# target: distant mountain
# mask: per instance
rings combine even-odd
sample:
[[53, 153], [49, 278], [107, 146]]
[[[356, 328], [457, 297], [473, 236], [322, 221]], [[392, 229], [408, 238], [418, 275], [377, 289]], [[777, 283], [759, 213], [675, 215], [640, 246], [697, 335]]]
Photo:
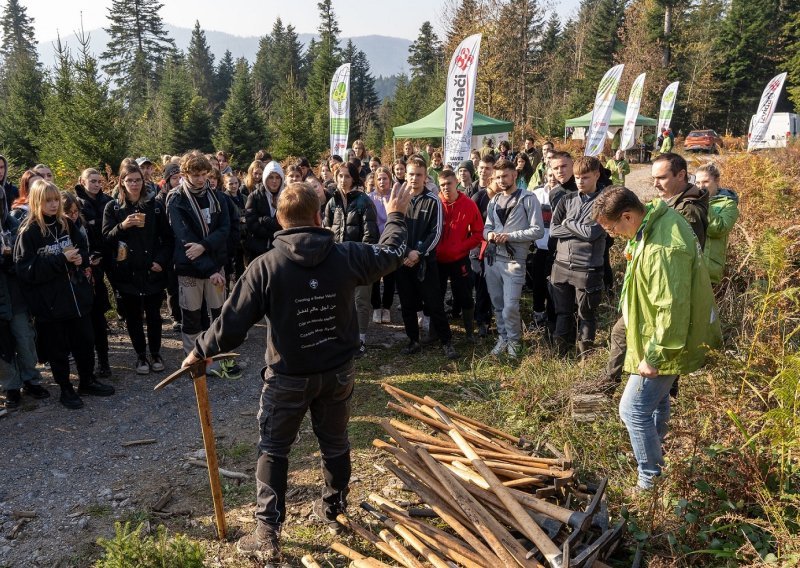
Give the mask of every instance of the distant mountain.
[[[348, 39], [352, 39], [356, 47], [365, 53], [369, 61], [372, 74], [376, 77], [381, 75], [385, 77], [406, 72], [408, 68], [407, 61], [408, 51], [411, 41], [406, 39], [386, 36], [371, 35], [340, 39], [343, 48]], [[206, 37], [216, 62], [220, 60], [226, 50], [230, 50], [235, 58], [244, 57], [251, 62], [255, 62], [260, 37], [242, 37], [218, 31], [205, 31]], [[167, 24], [166, 28], [180, 50], [186, 51], [190, 42], [192, 30]], [[92, 51], [97, 56], [105, 50], [110, 38], [103, 28], [89, 31]], [[40, 42], [38, 46], [40, 59], [47, 67], [52, 66], [55, 60], [54, 39]], [[62, 44], [66, 44], [74, 54], [80, 46], [75, 35], [71, 34], [62, 38]], [[299, 41], [305, 45], [316, 35], [313, 34], [299, 34]]]

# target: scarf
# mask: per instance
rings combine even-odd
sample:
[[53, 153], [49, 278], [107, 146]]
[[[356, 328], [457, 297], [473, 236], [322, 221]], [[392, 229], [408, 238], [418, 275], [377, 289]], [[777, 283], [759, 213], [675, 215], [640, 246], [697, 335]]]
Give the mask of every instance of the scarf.
[[198, 197], [208, 196], [209, 204], [209, 214], [212, 215], [220, 210], [220, 203], [216, 196], [214, 191], [210, 191], [207, 185], [200, 189], [190, 189], [186, 181], [182, 181], [181, 186], [181, 191], [186, 197], [195, 216], [199, 220], [202, 232], [204, 237], [208, 236], [210, 231], [203, 215], [202, 210], [197, 200]]

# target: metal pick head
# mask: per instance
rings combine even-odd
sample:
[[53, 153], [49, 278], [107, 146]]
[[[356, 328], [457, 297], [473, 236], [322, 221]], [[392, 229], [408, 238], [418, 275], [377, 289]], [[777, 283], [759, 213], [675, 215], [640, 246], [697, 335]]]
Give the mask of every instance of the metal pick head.
[[[189, 374], [193, 378], [200, 376], [204, 376], [206, 371], [205, 361], [199, 361], [196, 366], [182, 367], [172, 373], [156, 385], [153, 390], [159, 390], [163, 388], [167, 385], [173, 382], [185, 374]], [[213, 361], [232, 358], [238, 356], [238, 353], [220, 353], [209, 358]]]

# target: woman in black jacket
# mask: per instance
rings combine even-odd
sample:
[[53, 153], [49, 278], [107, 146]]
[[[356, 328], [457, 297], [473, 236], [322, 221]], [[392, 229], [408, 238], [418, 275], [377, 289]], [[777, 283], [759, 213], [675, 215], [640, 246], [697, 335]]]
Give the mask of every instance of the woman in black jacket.
[[[110, 277], [120, 294], [120, 301], [123, 305], [127, 329], [137, 356], [136, 373], [141, 374], [164, 371], [164, 364], [160, 354], [162, 321], [160, 310], [167, 284], [167, 268], [171, 261], [174, 243], [165, 209], [157, 199], [146, 199], [143, 174], [135, 162], [121, 165], [119, 176], [121, 190], [117, 200], [108, 203], [104, 211], [102, 233], [107, 246], [111, 250]], [[147, 341], [144, 333], [143, 310], [147, 325]], [[147, 359], [147, 347], [151, 356]]]
[[[94, 367], [93, 336], [90, 315], [92, 304], [93, 290], [85, 272], [89, 265], [88, 243], [77, 228], [64, 214], [60, 191], [55, 185], [39, 178], [33, 184], [28, 197], [29, 215], [20, 229], [14, 253], [17, 274], [23, 285], [22, 290], [35, 321], [37, 333], [37, 350], [41, 360], [49, 361], [54, 380], [61, 388], [60, 402], [67, 408], [76, 409], [84, 406], [79, 394], [105, 396], [114, 394], [113, 387], [98, 382], [93, 373]], [[80, 381], [77, 395], [70, 382], [69, 353], [74, 357]]]
[[[337, 191], [326, 204], [322, 225], [332, 230], [335, 242], [360, 242], [374, 244], [378, 242], [379, 235], [376, 208], [371, 198], [362, 191], [359, 169], [353, 162], [345, 162], [336, 171]], [[355, 298], [361, 345], [357, 356], [363, 356], [366, 350], [365, 341], [370, 318], [372, 283], [358, 287], [355, 292]]]
[[277, 200], [284, 186], [284, 173], [279, 163], [271, 160], [263, 169], [263, 182], [247, 198], [245, 209], [245, 218], [247, 233], [247, 239], [244, 244], [245, 259], [248, 264], [258, 256], [268, 251], [272, 246], [272, 242], [275, 232], [282, 229], [276, 218]]

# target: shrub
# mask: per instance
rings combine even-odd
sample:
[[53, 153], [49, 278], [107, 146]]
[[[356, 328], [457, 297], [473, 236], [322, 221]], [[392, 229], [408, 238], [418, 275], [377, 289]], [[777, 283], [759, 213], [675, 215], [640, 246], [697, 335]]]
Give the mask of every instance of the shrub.
[[115, 527], [115, 536], [111, 539], [99, 539], [98, 543], [104, 550], [103, 557], [95, 563], [95, 568], [137, 568], [141, 567], [164, 568], [203, 568], [205, 553], [202, 546], [183, 535], [168, 536], [166, 528], [161, 524], [158, 528], [155, 536], [142, 536], [143, 524], [139, 524], [133, 531], [130, 522], [123, 524], [116, 522]]

